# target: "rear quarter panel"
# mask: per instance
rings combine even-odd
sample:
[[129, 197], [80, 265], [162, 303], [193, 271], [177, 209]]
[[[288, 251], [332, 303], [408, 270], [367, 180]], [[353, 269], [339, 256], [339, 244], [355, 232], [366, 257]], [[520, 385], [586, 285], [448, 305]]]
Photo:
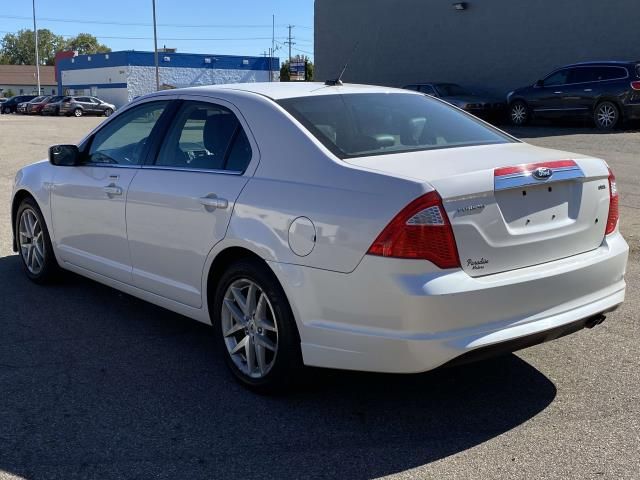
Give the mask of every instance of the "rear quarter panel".
[[[229, 99], [243, 114], [260, 150], [260, 162], [255, 173], [237, 200], [227, 235], [242, 244], [248, 245], [265, 259], [343, 272], [353, 271], [377, 236], [395, 215], [410, 201], [432, 188], [414, 179], [388, 175], [345, 163], [334, 156], [289, 115], [271, 100], [254, 96], [249, 98], [239, 93]], [[315, 245], [309, 255], [301, 256], [294, 253], [289, 244], [289, 228], [297, 217], [308, 217], [315, 226]]]

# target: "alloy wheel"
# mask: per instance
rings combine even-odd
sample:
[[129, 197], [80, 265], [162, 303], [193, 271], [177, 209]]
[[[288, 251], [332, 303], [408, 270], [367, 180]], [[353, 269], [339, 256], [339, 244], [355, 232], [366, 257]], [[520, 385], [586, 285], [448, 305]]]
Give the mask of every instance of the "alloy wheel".
[[19, 238], [20, 252], [23, 260], [27, 268], [31, 274], [36, 275], [40, 274], [45, 264], [45, 252], [43, 231], [37, 216], [33, 210], [27, 208], [22, 213], [19, 222]]
[[227, 350], [233, 362], [242, 373], [254, 379], [262, 378], [267, 375], [275, 363], [278, 349], [278, 331], [275, 313], [268, 296], [258, 284], [246, 278], [242, 278], [231, 283], [225, 293], [222, 307], [221, 322], [222, 332]]
[[596, 120], [599, 126], [603, 128], [610, 128], [614, 126], [617, 121], [618, 112], [614, 106], [609, 103], [602, 103], [598, 108], [596, 114]]
[[511, 109], [511, 118], [513, 123], [517, 125], [521, 125], [526, 121], [527, 115], [527, 110], [525, 106], [520, 103], [516, 103], [518, 104], [513, 105]]

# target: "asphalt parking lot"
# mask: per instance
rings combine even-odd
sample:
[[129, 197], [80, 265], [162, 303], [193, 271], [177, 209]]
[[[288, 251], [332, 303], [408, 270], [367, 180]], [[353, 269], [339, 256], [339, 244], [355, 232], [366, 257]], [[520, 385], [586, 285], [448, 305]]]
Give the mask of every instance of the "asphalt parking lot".
[[9, 201], [14, 174], [19, 167], [44, 157], [49, 144], [75, 142], [104, 119], [29, 117], [3, 114], [0, 118], [0, 479], [274, 478], [515, 479], [640, 479], [640, 130], [601, 133], [579, 127], [529, 127], [510, 130], [514, 135], [539, 145], [592, 154], [605, 158], [615, 171], [621, 193], [621, 228], [632, 248], [627, 277], [627, 302], [600, 326], [508, 356], [468, 366], [411, 376], [393, 376], [313, 370], [307, 384], [287, 397], [255, 397], [235, 383], [216, 354], [209, 328], [70, 273], [55, 286], [39, 287], [26, 280], [17, 256], [12, 252]]

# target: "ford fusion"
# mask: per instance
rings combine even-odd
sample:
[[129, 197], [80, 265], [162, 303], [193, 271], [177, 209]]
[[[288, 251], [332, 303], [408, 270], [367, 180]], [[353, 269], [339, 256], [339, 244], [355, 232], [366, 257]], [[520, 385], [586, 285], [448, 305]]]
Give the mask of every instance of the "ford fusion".
[[408, 91], [369, 86], [282, 83], [216, 86], [165, 91], [138, 98], [102, 123], [78, 145], [53, 145], [46, 160], [23, 168], [16, 176], [12, 198], [14, 244], [29, 278], [40, 285], [53, 280], [58, 269], [69, 270], [212, 326], [218, 349], [236, 378], [250, 388], [267, 391], [282, 388], [302, 372], [303, 365], [365, 371], [411, 373], [518, 349], [596, 325], [624, 300], [628, 247], [618, 229], [618, 194], [614, 175], [602, 159], [530, 146], [435, 98]]

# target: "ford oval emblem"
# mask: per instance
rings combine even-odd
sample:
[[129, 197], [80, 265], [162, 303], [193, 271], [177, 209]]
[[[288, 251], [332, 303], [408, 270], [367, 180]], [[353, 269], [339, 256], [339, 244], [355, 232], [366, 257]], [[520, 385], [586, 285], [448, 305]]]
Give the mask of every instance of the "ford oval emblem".
[[535, 179], [542, 180], [546, 180], [550, 178], [553, 174], [553, 170], [547, 167], [537, 167], [532, 173], [532, 174]]

